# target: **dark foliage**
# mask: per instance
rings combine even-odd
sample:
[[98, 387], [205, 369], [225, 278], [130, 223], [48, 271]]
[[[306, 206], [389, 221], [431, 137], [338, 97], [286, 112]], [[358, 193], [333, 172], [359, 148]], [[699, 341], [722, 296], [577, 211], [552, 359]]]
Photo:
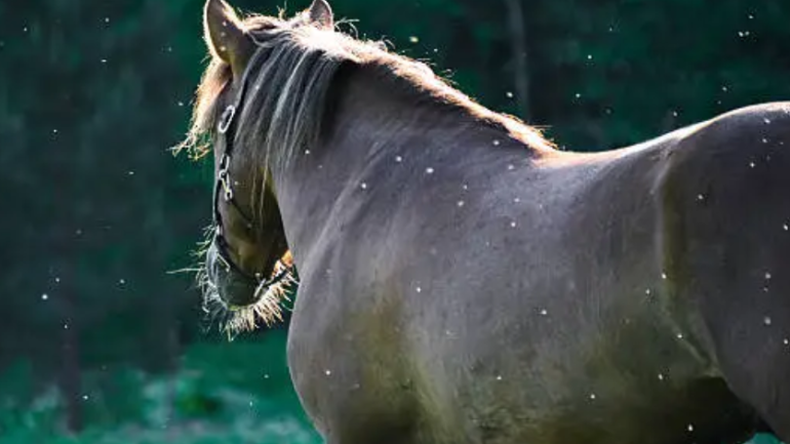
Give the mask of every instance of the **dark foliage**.
[[[0, 369], [22, 359], [32, 363], [37, 382], [56, 377], [70, 352], [83, 371], [123, 363], [155, 370], [174, 369], [182, 345], [208, 339], [191, 275], [168, 273], [193, 264], [189, 254], [210, 219], [211, 164], [193, 164], [168, 152], [186, 130], [191, 96], [203, 66], [205, 51], [201, 37], [201, 0], [35, 1], [12, 0], [0, 2], [0, 147], [3, 243], [0, 309]], [[371, 39], [385, 38], [397, 51], [424, 60], [490, 108], [513, 113], [528, 112], [531, 124], [551, 126], [549, 134], [566, 149], [597, 150], [633, 143], [742, 105], [790, 98], [790, 1], [745, 2], [738, 0], [623, 0], [604, 2], [589, 0], [521, 0], [526, 64], [517, 64], [506, 1], [452, 0], [333, 0], [336, 15], [360, 20], [341, 24], [341, 29]], [[275, 12], [280, 2], [240, 0], [234, 4], [246, 10]], [[514, 78], [528, 78], [526, 110], [520, 110]], [[289, 13], [308, 4], [288, 1]], [[64, 340], [80, 345], [64, 351]]]

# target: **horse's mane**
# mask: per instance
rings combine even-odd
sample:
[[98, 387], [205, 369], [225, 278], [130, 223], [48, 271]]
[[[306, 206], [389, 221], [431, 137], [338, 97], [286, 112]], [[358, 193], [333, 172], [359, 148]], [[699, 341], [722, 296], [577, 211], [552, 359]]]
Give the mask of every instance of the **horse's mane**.
[[[535, 128], [523, 124], [513, 117], [489, 111], [441, 79], [425, 64], [387, 51], [386, 46], [378, 42], [362, 41], [333, 30], [323, 30], [305, 24], [304, 16], [289, 20], [264, 16], [250, 16], [241, 23], [259, 46], [246, 68], [244, 105], [237, 117], [235, 136], [236, 150], [258, 165], [269, 165], [267, 157], [273, 152], [281, 162], [288, 162], [297, 151], [306, 149], [319, 136], [327, 107], [328, 94], [342, 65], [351, 65], [368, 70], [404, 94], [417, 109], [426, 106], [461, 115], [471, 116], [476, 121], [507, 134], [537, 151], [553, 147]], [[196, 159], [208, 153], [219, 116], [234, 99], [229, 92], [233, 76], [230, 66], [215, 55], [211, 59], [198, 87], [190, 129], [185, 140], [175, 148], [176, 153], [185, 149]], [[229, 312], [220, 302], [220, 311], [228, 316], [224, 328], [229, 332], [253, 328], [258, 317], [269, 323], [279, 316], [279, 302], [287, 292], [287, 285], [277, 285], [268, 290], [259, 303], [240, 311]], [[253, 208], [253, 217], [273, 217], [271, 211], [264, 216], [263, 194], [259, 188], [260, 202], [257, 209]], [[208, 305], [221, 300], [209, 284], [205, 300]], [[253, 186], [262, 187], [267, 178], [262, 181], [255, 180]]]
[[[322, 30], [312, 26], [292, 26], [296, 19], [290, 21], [264, 16], [251, 16], [242, 21], [247, 31], [261, 46], [248, 65], [248, 90], [237, 128], [237, 146], [255, 150], [251, 155], [255, 156], [278, 152], [280, 159], [288, 160], [298, 150], [309, 146], [319, 133], [328, 93], [336, 73], [343, 64], [350, 63], [375, 71], [380, 78], [387, 78], [397, 83], [399, 89], [452, 110], [474, 116], [478, 120], [502, 129], [532, 148], [539, 150], [554, 147], [536, 128], [524, 124], [513, 117], [493, 112], [483, 107], [441, 79], [425, 64], [387, 51], [386, 46], [378, 42], [360, 40], [334, 30]], [[198, 88], [191, 127], [186, 139], [177, 149], [188, 148], [196, 158], [205, 154], [219, 114], [232, 99], [223, 94], [232, 78], [230, 66], [214, 56], [205, 72]]]

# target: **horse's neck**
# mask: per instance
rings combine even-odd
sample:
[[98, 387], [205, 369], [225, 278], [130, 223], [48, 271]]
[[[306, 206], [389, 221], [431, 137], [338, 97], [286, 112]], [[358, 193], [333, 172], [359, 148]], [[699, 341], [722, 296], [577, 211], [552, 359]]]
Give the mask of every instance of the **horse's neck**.
[[[365, 193], [375, 186], [375, 171], [390, 171], [398, 161], [397, 151], [410, 148], [412, 152], [419, 152], [421, 142], [452, 137], [470, 142], [475, 137], [488, 137], [492, 130], [476, 124], [475, 119], [432, 102], [428, 96], [422, 98], [414, 91], [398, 90], [404, 86], [394, 79], [384, 79], [369, 72], [359, 71], [339, 77], [331, 92], [329, 109], [325, 118], [325, 126], [317, 146], [296, 154], [293, 163], [276, 175], [277, 193], [287, 238], [297, 266], [312, 254], [320, 243], [329, 241], [324, 237], [333, 222], [341, 223], [353, 208], [349, 208], [363, 200], [354, 198], [357, 193]], [[472, 156], [472, 146], [464, 147], [464, 156]]]

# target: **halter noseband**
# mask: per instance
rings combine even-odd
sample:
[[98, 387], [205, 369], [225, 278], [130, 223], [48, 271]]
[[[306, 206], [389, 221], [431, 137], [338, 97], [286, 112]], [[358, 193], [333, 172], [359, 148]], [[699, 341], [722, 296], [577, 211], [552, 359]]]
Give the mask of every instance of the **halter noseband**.
[[253, 220], [241, 207], [237, 201], [233, 189], [233, 183], [230, 176], [230, 166], [233, 153], [237, 116], [242, 108], [247, 85], [247, 75], [250, 69], [248, 68], [243, 77], [241, 88], [233, 104], [229, 105], [221, 114], [217, 128], [218, 136], [217, 143], [225, 145], [218, 166], [218, 171], [214, 187], [213, 206], [213, 216], [215, 227], [213, 242], [219, 259], [225, 267], [226, 271], [231, 272], [248, 282], [256, 286], [256, 293], [261, 287], [267, 288], [281, 281], [288, 273], [288, 268], [284, 267], [278, 274], [268, 281], [257, 276], [253, 276], [244, 271], [232, 260], [228, 251], [229, 245], [224, 236], [224, 229], [219, 208], [220, 193], [225, 201], [234, 207], [249, 228], [253, 228]]

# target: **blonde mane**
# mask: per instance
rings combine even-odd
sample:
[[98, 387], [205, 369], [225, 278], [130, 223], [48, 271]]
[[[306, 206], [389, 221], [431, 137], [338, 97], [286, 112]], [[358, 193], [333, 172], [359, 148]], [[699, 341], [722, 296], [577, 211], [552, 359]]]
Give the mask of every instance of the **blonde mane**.
[[[524, 124], [514, 117], [488, 110], [438, 77], [426, 64], [392, 53], [381, 42], [360, 40], [336, 30], [324, 30], [311, 26], [293, 26], [291, 21], [264, 16], [252, 16], [242, 22], [259, 45], [257, 53], [248, 66], [249, 86], [236, 137], [239, 146], [254, 150], [255, 154], [267, 156], [276, 148], [286, 162], [299, 148], [310, 144], [319, 132], [328, 91], [333, 83], [334, 75], [344, 62], [377, 70], [418, 94], [426, 95], [445, 105], [470, 114], [483, 121], [499, 126], [535, 150], [553, 148], [553, 144], [542, 136], [538, 129]], [[187, 149], [196, 159], [207, 153], [217, 118], [228, 102], [225, 92], [232, 79], [230, 67], [215, 56], [205, 71], [197, 91], [191, 126], [186, 138], [175, 150]]]

